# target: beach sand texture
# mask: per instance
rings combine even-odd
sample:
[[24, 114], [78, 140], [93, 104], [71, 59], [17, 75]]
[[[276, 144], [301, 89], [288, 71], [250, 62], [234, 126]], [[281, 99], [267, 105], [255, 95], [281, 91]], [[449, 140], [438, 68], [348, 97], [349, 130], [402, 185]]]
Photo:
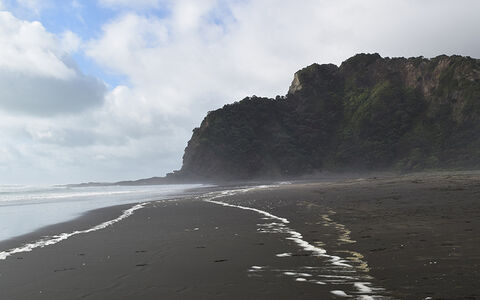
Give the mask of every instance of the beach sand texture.
[[480, 299], [480, 238], [478, 232], [480, 221], [480, 175], [473, 173], [445, 173], [369, 178], [220, 190], [206, 190], [187, 198], [146, 203], [127, 217], [101, 228], [94, 227], [108, 220], [117, 219], [133, 206], [119, 206], [96, 210], [74, 221], [48, 227], [31, 234], [0, 243], [0, 252], [37, 241], [43, 236], [83, 231], [48, 246], [36, 248], [32, 251], [12, 254], [0, 261], [0, 299], [337, 299], [346, 297], [361, 299]]

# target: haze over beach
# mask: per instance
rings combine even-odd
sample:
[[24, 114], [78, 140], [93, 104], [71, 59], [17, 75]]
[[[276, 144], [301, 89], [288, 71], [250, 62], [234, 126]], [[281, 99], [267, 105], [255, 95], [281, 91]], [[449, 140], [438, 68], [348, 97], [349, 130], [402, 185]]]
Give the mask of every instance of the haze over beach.
[[480, 199], [480, 55], [478, 1], [400, 1], [166, 0], [0, 0], [0, 299], [480, 299]]

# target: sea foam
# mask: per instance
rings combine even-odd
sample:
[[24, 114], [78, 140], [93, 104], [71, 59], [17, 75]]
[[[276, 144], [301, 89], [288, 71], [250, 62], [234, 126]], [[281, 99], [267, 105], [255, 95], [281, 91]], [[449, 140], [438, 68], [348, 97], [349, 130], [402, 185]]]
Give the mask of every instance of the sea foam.
[[[314, 256], [326, 258], [332, 265], [339, 268], [343, 271], [347, 271], [355, 274], [356, 270], [348, 261], [338, 256], [328, 254], [326, 249], [316, 246], [306, 241], [301, 233], [289, 227], [290, 221], [287, 219], [256, 208], [223, 202], [216, 199], [235, 195], [239, 193], [244, 193], [258, 189], [264, 189], [277, 187], [279, 185], [269, 186], [263, 186], [253, 187], [210, 193], [205, 196], [199, 198], [206, 202], [223, 206], [256, 212], [264, 216], [262, 219], [281, 221], [262, 224], [257, 224], [259, 227], [259, 232], [272, 233], [278, 233], [286, 235], [285, 239], [292, 241], [300, 248], [310, 253]], [[371, 282], [360, 281], [356, 276], [332, 275], [320, 275], [320, 277], [330, 277], [336, 279], [328, 282], [332, 284], [351, 284], [355, 290], [355, 296], [350, 295], [341, 290], [332, 290], [331, 293], [338, 297], [353, 297], [366, 300], [374, 299], [373, 294], [377, 291], [383, 291], [383, 288], [370, 288]], [[308, 282], [325, 285], [325, 282], [316, 280], [308, 280], [304, 278], [312, 275], [296, 272], [287, 271], [282, 274], [295, 277], [295, 281], [304, 282]], [[289, 257], [291, 253], [283, 253], [275, 255], [278, 257]], [[375, 295], [375, 298], [389, 298], [379, 295]]]
[[132, 215], [135, 211], [140, 209], [144, 207], [147, 203], [141, 203], [134, 206], [126, 210], [118, 217], [112, 220], [107, 221], [95, 226], [85, 230], [79, 230], [67, 233], [63, 233], [56, 235], [48, 237], [43, 238], [34, 242], [25, 244], [22, 246], [1, 252], [0, 253], [0, 260], [4, 260], [10, 256], [18, 253], [29, 252], [37, 248], [43, 248], [43, 247], [56, 244], [73, 236], [92, 232], [103, 229], [127, 218]]

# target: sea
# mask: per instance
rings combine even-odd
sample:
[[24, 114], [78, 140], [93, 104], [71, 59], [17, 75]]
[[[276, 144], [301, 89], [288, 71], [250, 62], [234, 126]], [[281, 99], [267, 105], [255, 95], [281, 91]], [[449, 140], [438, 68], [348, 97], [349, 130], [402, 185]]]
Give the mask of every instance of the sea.
[[0, 185], [0, 241], [6, 240], [32, 232], [43, 227], [72, 220], [91, 210], [118, 205], [140, 203], [177, 197], [192, 189], [203, 187], [205, 186], [200, 184], [182, 184], [178, 185], [125, 186], [91, 186], [87, 187], [71, 186], [46, 186], [24, 185]]

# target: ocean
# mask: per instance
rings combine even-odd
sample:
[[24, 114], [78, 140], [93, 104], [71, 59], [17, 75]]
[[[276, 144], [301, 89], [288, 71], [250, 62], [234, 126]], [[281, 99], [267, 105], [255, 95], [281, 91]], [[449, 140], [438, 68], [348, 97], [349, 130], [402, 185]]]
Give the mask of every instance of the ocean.
[[29, 233], [46, 226], [68, 221], [78, 217], [88, 211], [100, 208], [124, 204], [131, 204], [165, 199], [182, 195], [190, 189], [203, 187], [199, 184], [183, 184], [179, 185], [128, 186], [106, 186], [84, 187], [16, 185], [0, 185], [0, 242], [5, 240]]

